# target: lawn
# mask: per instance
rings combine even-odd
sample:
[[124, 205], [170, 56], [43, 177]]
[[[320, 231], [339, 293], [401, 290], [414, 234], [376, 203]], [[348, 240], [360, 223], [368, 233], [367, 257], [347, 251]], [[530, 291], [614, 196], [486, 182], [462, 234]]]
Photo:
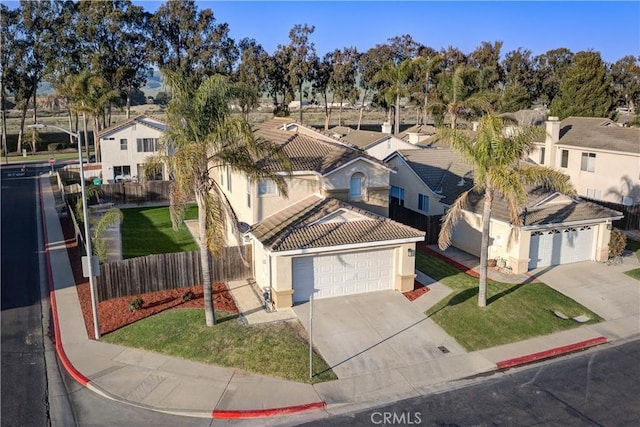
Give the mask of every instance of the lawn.
[[[626, 249], [633, 251], [636, 255], [640, 261], [640, 242], [632, 239], [627, 238]], [[640, 268], [636, 268], [623, 273], [635, 279], [640, 281]]]
[[553, 313], [554, 309], [560, 311], [571, 317], [586, 315], [592, 319], [587, 323], [596, 323], [602, 321], [600, 317], [569, 298], [542, 283], [518, 284], [514, 285], [489, 281], [487, 293], [487, 307], [481, 308], [477, 306], [478, 280], [467, 275], [434, 256], [418, 252], [416, 258], [416, 268], [454, 290], [453, 293], [425, 313], [468, 350], [472, 351], [519, 341], [536, 336], [544, 335], [576, 327], [580, 324], [571, 320], [562, 320]]
[[[124, 219], [121, 228], [123, 258], [125, 259], [155, 254], [189, 251], [197, 251], [198, 247], [186, 226], [182, 225], [178, 231], [173, 230], [168, 207], [143, 207], [137, 208], [122, 209]], [[197, 219], [197, 213], [196, 205], [190, 205], [185, 212], [185, 219]]]
[[243, 325], [240, 320], [224, 312], [217, 312], [218, 323], [210, 328], [205, 325], [204, 309], [177, 309], [167, 311], [144, 319], [104, 336], [104, 341], [125, 346], [134, 347], [205, 363], [241, 369], [246, 371], [300, 382], [315, 383], [333, 380], [337, 378], [320, 356], [314, 353], [314, 379], [309, 379], [309, 347], [303, 327], [298, 322], [281, 322], [262, 325], [248, 326]]

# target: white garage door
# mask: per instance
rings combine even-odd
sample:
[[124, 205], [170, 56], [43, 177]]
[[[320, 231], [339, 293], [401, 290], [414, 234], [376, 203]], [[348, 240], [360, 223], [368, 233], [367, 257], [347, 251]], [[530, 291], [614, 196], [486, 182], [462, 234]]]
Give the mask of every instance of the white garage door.
[[293, 258], [293, 274], [294, 302], [301, 302], [308, 301], [313, 290], [316, 289], [314, 298], [324, 298], [389, 289], [393, 289], [393, 249], [366, 251], [345, 253], [333, 255], [323, 255]]
[[595, 228], [588, 226], [572, 228], [563, 228], [533, 232], [531, 236], [529, 256], [530, 256], [529, 269], [576, 262], [585, 261], [593, 259], [593, 248], [595, 232]]

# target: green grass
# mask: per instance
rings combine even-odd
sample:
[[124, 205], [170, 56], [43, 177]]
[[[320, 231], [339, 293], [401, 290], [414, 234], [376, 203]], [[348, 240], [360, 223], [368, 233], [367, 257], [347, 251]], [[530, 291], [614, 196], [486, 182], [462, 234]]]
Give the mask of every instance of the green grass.
[[[8, 163], [21, 163], [27, 161], [48, 161], [52, 157], [56, 159], [56, 161], [69, 160], [78, 160], [78, 155], [77, 151], [75, 152], [39, 152], [35, 155], [28, 153], [27, 157], [19, 156], [8, 156]], [[87, 159], [86, 158], [86, 153], [83, 153], [83, 158]], [[2, 161], [5, 160], [3, 155]]]
[[489, 281], [487, 293], [487, 307], [481, 308], [477, 306], [478, 280], [463, 273], [436, 257], [418, 252], [416, 259], [416, 268], [451, 288], [454, 292], [425, 313], [438, 324], [460, 344], [471, 351], [519, 341], [576, 327], [581, 325], [571, 320], [562, 320], [553, 314], [553, 310], [558, 310], [569, 316], [588, 315], [591, 319], [588, 323], [596, 323], [602, 321], [600, 317], [564, 295], [541, 283], [518, 284], [514, 285]]
[[626, 275], [639, 281], [640, 281], [640, 268], [636, 268], [625, 272], [623, 273], [626, 274]]
[[[137, 208], [122, 209], [124, 219], [121, 228], [123, 258], [125, 259], [155, 254], [189, 251], [197, 251], [198, 247], [186, 226], [182, 225], [178, 231], [173, 230], [168, 207], [143, 207]], [[185, 212], [185, 219], [197, 219], [197, 213], [196, 205], [190, 205]]]
[[210, 328], [205, 326], [204, 309], [178, 309], [164, 312], [139, 321], [104, 336], [104, 342], [139, 348], [173, 356], [210, 364], [241, 369], [251, 372], [300, 382], [315, 383], [332, 380], [337, 378], [322, 358], [314, 353], [314, 379], [309, 379], [309, 362], [308, 344], [302, 326], [296, 322], [281, 322], [262, 325], [246, 326], [233, 316], [223, 312], [217, 312], [218, 323]]
[[[636, 255], [640, 261], [640, 242], [632, 239], [627, 238], [626, 249], [633, 251]], [[623, 272], [628, 276], [640, 281], [640, 268], [638, 268]]]

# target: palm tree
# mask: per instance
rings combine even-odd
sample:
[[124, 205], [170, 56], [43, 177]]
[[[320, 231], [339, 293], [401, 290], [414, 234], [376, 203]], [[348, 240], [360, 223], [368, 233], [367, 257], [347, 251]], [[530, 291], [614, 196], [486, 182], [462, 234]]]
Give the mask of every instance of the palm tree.
[[385, 63], [380, 71], [375, 75], [375, 81], [386, 83], [386, 87], [383, 93], [388, 104], [395, 104], [394, 132], [395, 135], [399, 134], [399, 128], [400, 118], [399, 114], [400, 102], [400, 98], [409, 94], [408, 84], [412, 74], [413, 63], [409, 58], [398, 64], [392, 61]]
[[571, 195], [575, 193], [568, 176], [549, 168], [525, 163], [523, 160], [533, 147], [532, 141], [536, 140], [540, 133], [540, 128], [530, 127], [521, 127], [507, 133], [504, 118], [491, 114], [481, 117], [476, 137], [472, 138], [466, 133], [446, 128], [440, 130], [440, 135], [474, 167], [474, 187], [460, 195], [443, 218], [442, 227], [439, 237], [439, 247], [443, 250], [450, 246], [453, 229], [461, 217], [470, 191], [484, 193], [484, 201], [482, 217], [482, 230], [480, 254], [480, 269], [478, 306], [486, 307], [487, 267], [490, 225], [492, 202], [497, 195], [503, 196], [507, 203], [512, 223], [516, 228], [521, 222], [520, 214], [527, 201], [527, 187], [531, 185], [554, 190]]
[[428, 58], [423, 56], [414, 59], [414, 63], [415, 71], [419, 74], [424, 75], [424, 99], [422, 107], [423, 112], [422, 123], [427, 125], [427, 119], [429, 100], [428, 95], [429, 95], [431, 75], [440, 65], [444, 60], [443, 56], [439, 54], [436, 54]]
[[171, 195], [171, 215], [174, 228], [181, 224], [187, 202], [195, 198], [198, 208], [200, 262], [202, 267], [206, 325], [211, 326], [215, 324], [215, 314], [213, 306], [211, 267], [208, 254], [219, 255], [226, 242], [226, 233], [229, 226], [240, 242], [236, 216], [220, 186], [212, 177], [217, 176], [220, 168], [227, 167], [245, 174], [253, 181], [264, 179], [273, 179], [281, 193], [286, 196], [287, 186], [283, 176], [259, 165], [261, 160], [274, 165], [281, 171], [291, 171], [290, 162], [279, 147], [265, 140], [255, 140], [250, 126], [240, 115], [231, 116], [229, 104], [234, 95], [234, 89], [225, 77], [218, 75], [211, 76], [198, 86], [193, 82], [184, 80], [179, 74], [164, 70], [164, 77], [173, 95], [167, 107], [167, 129], [164, 139], [165, 155], [153, 157], [145, 164], [145, 168], [156, 168], [159, 162], [166, 162], [173, 180]]

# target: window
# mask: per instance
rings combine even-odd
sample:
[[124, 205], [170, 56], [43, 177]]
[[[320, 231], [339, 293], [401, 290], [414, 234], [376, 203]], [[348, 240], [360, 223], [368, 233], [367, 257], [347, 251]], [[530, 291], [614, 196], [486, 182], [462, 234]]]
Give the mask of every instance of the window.
[[350, 184], [349, 195], [350, 200], [361, 200], [363, 197], [363, 191], [364, 177], [361, 173], [357, 173], [352, 175], [350, 180]]
[[138, 138], [137, 141], [137, 152], [154, 152], [156, 151], [157, 139], [155, 138]]
[[586, 191], [586, 196], [587, 198], [596, 199], [600, 199], [601, 195], [601, 193], [599, 190], [591, 188], [587, 188]]
[[127, 165], [123, 165], [125, 166], [114, 166], [113, 169], [114, 175], [114, 179], [117, 183], [117, 181], [126, 180], [130, 180], [131, 178], [131, 167]]
[[247, 179], [247, 184], [246, 188], [247, 196], [247, 207], [251, 208], [251, 194], [252, 188], [251, 181], [248, 176]]
[[227, 189], [230, 193], [232, 190], [231, 173], [231, 169], [228, 165], [226, 168], [227, 184]]
[[400, 206], [404, 206], [405, 191], [404, 188], [393, 186], [391, 186], [390, 191], [390, 192], [391, 203], [396, 203]]
[[568, 167], [569, 151], [567, 150], [562, 150], [561, 157], [561, 166], [562, 168], [566, 168]]
[[120, 139], [120, 150], [127, 150], [128, 142], [127, 144], [127, 139]]
[[581, 170], [583, 171], [594, 172], [596, 155], [595, 153], [582, 153], [581, 160]]
[[418, 194], [418, 209], [423, 212], [428, 212], [429, 208], [429, 197], [423, 194]]
[[544, 165], [545, 161], [545, 147], [541, 147], [540, 150], [540, 156], [539, 163], [540, 165]]
[[275, 182], [269, 179], [265, 179], [267, 180], [263, 180], [258, 183], [258, 195], [271, 195], [276, 194], [276, 187]]

